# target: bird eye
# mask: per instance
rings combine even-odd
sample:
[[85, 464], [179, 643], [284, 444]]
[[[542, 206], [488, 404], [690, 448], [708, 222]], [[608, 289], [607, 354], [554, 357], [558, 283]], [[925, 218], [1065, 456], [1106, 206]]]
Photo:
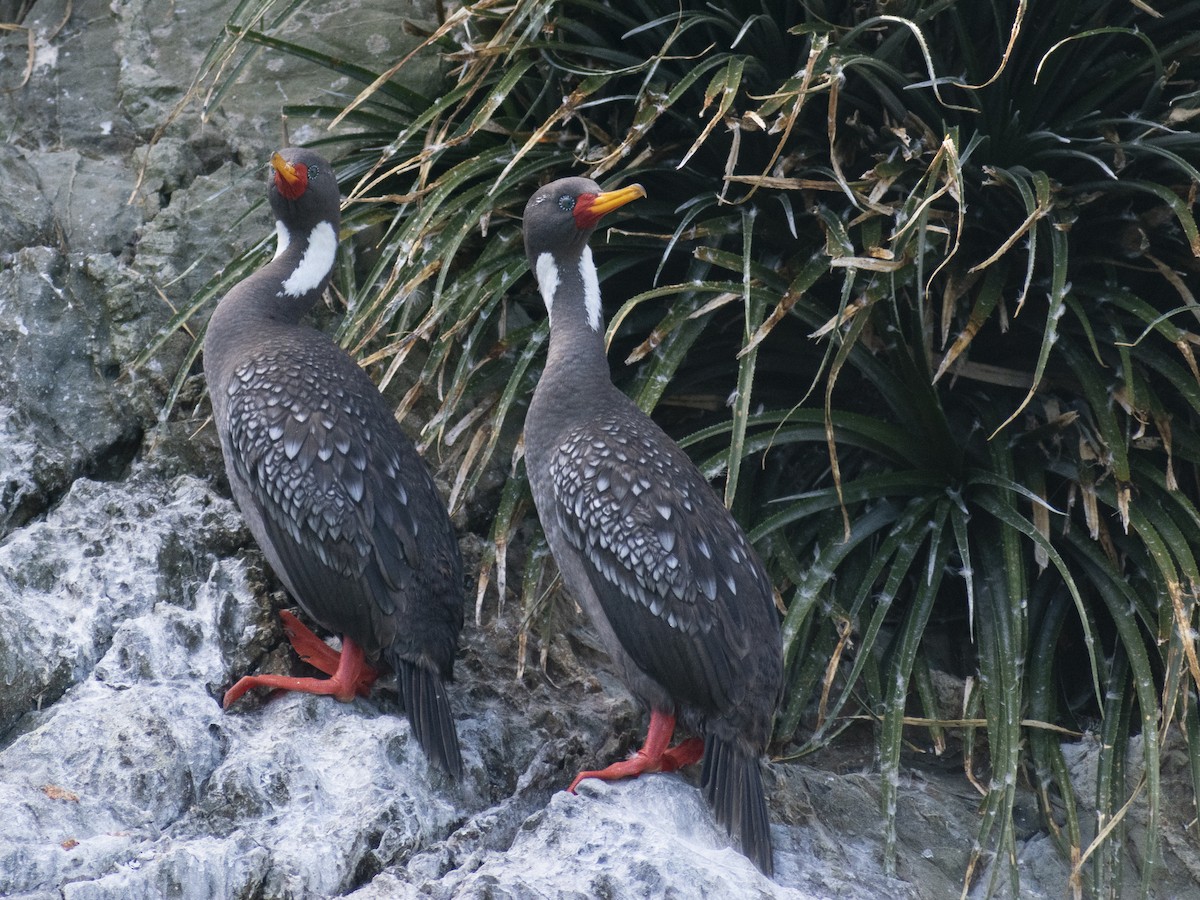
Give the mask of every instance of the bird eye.
[[307, 168], [307, 173], [309, 177], [317, 176], [321, 174], [321, 171], [318, 166], [314, 165], [309, 165]]
[[558, 205], [561, 210], [565, 212], [570, 212], [574, 209], [576, 201], [574, 197], [564, 194], [559, 197], [558, 201]]

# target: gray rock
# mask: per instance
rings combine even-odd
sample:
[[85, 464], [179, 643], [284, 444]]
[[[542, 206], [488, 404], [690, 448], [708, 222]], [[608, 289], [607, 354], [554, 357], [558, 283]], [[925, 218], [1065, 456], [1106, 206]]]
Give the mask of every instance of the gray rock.
[[[468, 776], [456, 786], [429, 769], [387, 684], [350, 705], [298, 694], [248, 701], [222, 713], [216, 699], [240, 672], [291, 665], [275, 624], [272, 595], [262, 594], [257, 556], [238, 553], [247, 538], [235, 509], [198, 478], [168, 474], [152, 459], [115, 483], [78, 479], [52, 513], [15, 531], [0, 548], [0, 630], [6, 667], [0, 697], [10, 731], [0, 747], [0, 802], [12, 812], [0, 820], [0, 894], [20, 897], [62, 891], [63, 897], [326, 897], [358, 891], [359, 897], [406, 896], [666, 896], [833, 897], [856, 884], [864, 896], [938, 897], [884, 877], [879, 869], [878, 795], [859, 787], [856, 798], [812, 785], [843, 780], [791, 766], [774, 766], [772, 793], [779, 872], [775, 884], [763, 878], [712, 821], [695, 785], [679, 775], [650, 777], [631, 784], [587, 784], [575, 798], [561, 791], [574, 769], [611, 753], [612, 726], [640, 728], [639, 717], [626, 697], [610, 692], [611, 672], [579, 674], [594, 665], [590, 641], [570, 624], [560, 650], [564, 683], [557, 687], [537, 676], [518, 683], [509, 676], [518, 625], [511, 614], [469, 631], [453, 688]], [[860, 835], [824, 836], [812, 817], [818, 795], [828, 798], [827, 809], [858, 810]], [[965, 829], [974, 811], [959, 803]]]
[[[578, 796], [557, 792], [545, 808], [525, 819], [509, 847], [471, 854], [443, 878], [416, 881], [399, 873], [386, 873], [350, 896], [357, 900], [383, 900], [390, 897], [437, 898], [485, 896], [510, 900], [538, 897], [585, 898], [604, 897], [739, 897], [808, 899], [820, 896], [769, 881], [732, 847], [723, 831], [715, 826], [698, 791], [677, 776], [652, 776], [633, 782], [610, 784], [599, 782], [582, 785]], [[795, 883], [799, 867], [797, 858], [781, 847], [779, 881]], [[776, 841], [787, 840], [786, 831], [777, 827]]]
[[[153, 423], [191, 345], [183, 332], [170, 339], [146, 368], [132, 373], [128, 364], [229, 260], [271, 232], [269, 221], [243, 218], [262, 201], [261, 163], [282, 138], [280, 113], [283, 103], [346, 102], [361, 86], [340, 75], [276, 54], [259, 54], [221, 108], [206, 108], [192, 85], [214, 40], [236, 5], [228, 0], [195, 0], [186, 4], [125, 0], [108, 4], [71, 4], [64, 0], [38, 0], [21, 21], [34, 41], [34, 64], [27, 83], [21, 86], [26, 32], [0, 31], [0, 53], [15, 62], [0, 87], [0, 115], [11, 124], [0, 157], [0, 309], [0, 533], [42, 514], [79, 474], [109, 475], [124, 468], [144, 429]], [[284, 38], [311, 39], [330, 53], [360, 57], [363, 43], [388, 63], [418, 40], [402, 32], [393, 5], [383, 0], [338, 0], [294, 12], [282, 28]], [[295, 141], [317, 136], [316, 120], [292, 122]]]
[[108, 160], [87, 157], [77, 150], [30, 151], [25, 159], [37, 171], [48, 207], [53, 213], [61, 248], [66, 253], [107, 253], [117, 257], [132, 243], [136, 230], [142, 223], [141, 211], [129, 202], [136, 184], [133, 174], [123, 168], [114, 168]]
[[245, 535], [233, 507], [191, 476], [163, 479], [140, 464], [126, 482], [105, 484], [78, 479], [60, 505], [43, 521], [20, 530], [0, 549], [2, 659], [8, 663], [0, 695], [8, 727], [21, 716], [0, 753], [0, 800], [11, 813], [0, 820], [0, 896], [19, 896], [62, 887], [67, 897], [162, 897], [183, 886], [186, 896], [239, 896], [257, 885], [270, 896], [327, 896], [351, 887], [370, 854], [385, 846], [389, 862], [449, 832], [463, 801], [431, 775], [402, 718], [366, 700], [357, 710], [311, 697], [291, 696], [263, 706], [223, 714], [215, 698], [233, 679], [233, 668], [252, 665], [240, 652], [258, 617], [246, 562], [223, 555]]
[[[143, 675], [167, 679], [188, 676], [219, 682], [225, 675], [196, 634], [187, 606], [228, 578], [228, 561], [219, 566], [215, 549], [230, 547], [242, 525], [231, 503], [217, 498], [197, 478], [183, 477], [169, 483], [138, 470], [128, 482], [114, 485], [79, 478], [56, 508], [42, 520], [17, 531], [0, 548], [0, 729], [7, 730], [22, 714], [51, 704], [90, 677], [122, 688]], [[176, 656], [159, 653], [172, 635], [185, 651]], [[225, 613], [226, 620], [246, 615], [235, 608]], [[218, 627], [212, 622], [210, 645]], [[232, 602], [228, 590], [222, 602]]]
[[5, 122], [14, 123], [5, 136], [8, 142], [28, 150], [51, 150], [69, 147], [87, 151], [98, 156], [131, 146], [135, 141], [132, 125], [121, 109], [118, 84], [121, 61], [116, 49], [118, 19], [105, 4], [70, 4], [65, 0], [38, 0], [21, 23], [31, 31], [35, 42], [35, 63], [28, 83], [22, 88], [14, 75], [25, 66], [24, 33], [6, 32], [6, 59], [19, 63], [8, 68], [0, 103]]
[[36, 513], [75, 476], [117, 447], [136, 438], [137, 426], [130, 413], [128, 401], [115, 386], [121, 367], [106, 340], [108, 322], [87, 279], [57, 247], [33, 246], [18, 250], [0, 271], [0, 405], [4, 424], [0, 431], [12, 436], [0, 450], [0, 488], [5, 504], [0, 510], [0, 534]]
[[0, 262], [7, 265], [16, 251], [27, 246], [48, 246], [57, 242], [52, 212], [44, 197], [37, 171], [17, 148], [10, 145], [0, 145], [0, 176], [7, 188], [0, 194]]

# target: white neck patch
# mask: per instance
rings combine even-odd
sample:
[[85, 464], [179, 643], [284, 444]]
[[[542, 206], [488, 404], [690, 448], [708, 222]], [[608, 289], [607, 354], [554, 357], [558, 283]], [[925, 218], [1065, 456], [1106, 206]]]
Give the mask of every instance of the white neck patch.
[[548, 315], [552, 317], [552, 310], [554, 299], [560, 280], [558, 268], [552, 254], [547, 251], [538, 256], [535, 266], [535, 273], [541, 295], [547, 309]]
[[580, 274], [584, 289], [584, 301], [590, 327], [597, 332], [601, 330], [601, 297], [597, 271], [590, 248], [585, 245], [580, 260]]
[[276, 226], [277, 248], [273, 258], [277, 258], [285, 252], [290, 243], [290, 233], [284, 223], [280, 220], [276, 220]]
[[317, 288], [332, 269], [337, 249], [337, 235], [332, 225], [328, 222], [319, 222], [310, 233], [303, 256], [295, 269], [283, 283], [283, 293], [292, 297], [299, 297]]

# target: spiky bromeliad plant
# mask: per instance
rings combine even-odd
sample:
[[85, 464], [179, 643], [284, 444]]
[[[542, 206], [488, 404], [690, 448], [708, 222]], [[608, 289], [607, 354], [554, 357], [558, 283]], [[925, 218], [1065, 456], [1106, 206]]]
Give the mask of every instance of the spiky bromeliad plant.
[[[376, 235], [338, 282], [349, 308], [338, 336], [389, 382], [404, 363], [421, 368], [401, 407], [425, 393], [437, 408], [424, 433], [452, 468], [455, 502], [473, 495], [495, 454], [513, 452], [513, 476], [498, 494], [479, 595], [495, 575], [503, 598], [507, 543], [529, 512], [515, 441], [547, 332], [521, 250], [518, 214], [538, 182], [569, 171], [644, 182], [650, 195], [596, 250], [610, 308], [614, 370], [626, 389], [683, 439], [755, 539], [783, 596], [789, 683], [776, 737], [792, 754], [828, 742], [858, 713], [877, 721], [889, 859], [894, 849], [896, 788], [905, 726], [942, 747], [948, 726], [963, 739], [968, 778], [983, 758], [982, 819], [965, 886], [986, 854], [1001, 854], [1012, 891], [1018, 885], [1012, 810], [1019, 779], [1031, 782], [1079, 890], [1106, 896], [1120, 891], [1124, 815], [1131, 797], [1147, 811], [1140, 893], [1148, 893], [1158, 852], [1161, 741], [1181, 732], [1200, 785], [1196, 610], [1200, 549], [1198, 462], [1200, 305], [1194, 298], [1200, 243], [1192, 211], [1200, 178], [1200, 1], [1082, 0], [978, 3], [643, 0], [479, 0], [430, 25], [418, 57], [441, 54], [446, 91], [428, 98], [402, 87], [406, 60], [380, 74], [277, 39], [272, 30], [299, 5], [246, 0], [209, 56], [212, 74], [247, 47], [298, 54], [352, 78], [362, 91], [343, 105], [287, 110], [355, 127], [331, 133], [350, 200], [349, 225]], [[1099, 820], [1081, 822], [1060, 743], [1063, 731], [1098, 730], [1103, 748], [1093, 797]], [[934, 701], [931, 670], [957, 667], [967, 677], [961, 720], [945, 722]], [[540, 545], [532, 544], [521, 591], [530, 623], [547, 621]], [[1127, 777], [1127, 746], [1140, 734], [1141, 776]], [[216, 281], [179, 320], [224, 287]]]

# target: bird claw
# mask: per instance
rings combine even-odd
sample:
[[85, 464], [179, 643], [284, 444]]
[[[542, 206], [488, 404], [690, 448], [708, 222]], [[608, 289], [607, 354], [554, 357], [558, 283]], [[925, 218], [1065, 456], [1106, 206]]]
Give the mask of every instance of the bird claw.
[[326, 679], [275, 675], [253, 675], [241, 677], [225, 694], [222, 701], [223, 708], [227, 708], [249, 691], [259, 687], [331, 696], [342, 702], [350, 702], [356, 695], [367, 696], [378, 675], [374, 668], [365, 663], [361, 649], [350, 638], [343, 637], [343, 648], [341, 652], [333, 650], [320, 639], [295, 616], [287, 611], [281, 611], [280, 615], [286, 636], [300, 658], [330, 677]]
[[697, 762], [702, 758], [704, 750], [704, 740], [698, 737], [693, 737], [680, 743], [674, 747], [666, 750], [662, 753], [660, 772], [672, 772]]
[[354, 698], [355, 692], [353, 685], [344, 684], [337, 678], [322, 679], [274, 675], [249, 675], [240, 679], [226, 693], [223, 698], [223, 708], [227, 708], [252, 689], [262, 687], [279, 690], [332, 696], [343, 702], [348, 702]]
[[[286, 610], [281, 610], [279, 614], [285, 635], [293, 649], [301, 660], [327, 675], [332, 676], [338, 671], [342, 653], [331, 648], [293, 614]], [[379, 674], [372, 666], [362, 663], [355, 685], [355, 692], [360, 696], [367, 697]]]
[[703, 754], [704, 744], [702, 739], [697, 737], [686, 740], [674, 747], [663, 750], [657, 757], [652, 756], [642, 749], [629, 759], [614, 763], [601, 770], [590, 770], [579, 773], [568, 788], [568, 792], [574, 794], [579, 784], [584, 780], [592, 778], [608, 781], [619, 780], [625, 778], [635, 778], [642, 774], [662, 772], [669, 773], [699, 761]]

